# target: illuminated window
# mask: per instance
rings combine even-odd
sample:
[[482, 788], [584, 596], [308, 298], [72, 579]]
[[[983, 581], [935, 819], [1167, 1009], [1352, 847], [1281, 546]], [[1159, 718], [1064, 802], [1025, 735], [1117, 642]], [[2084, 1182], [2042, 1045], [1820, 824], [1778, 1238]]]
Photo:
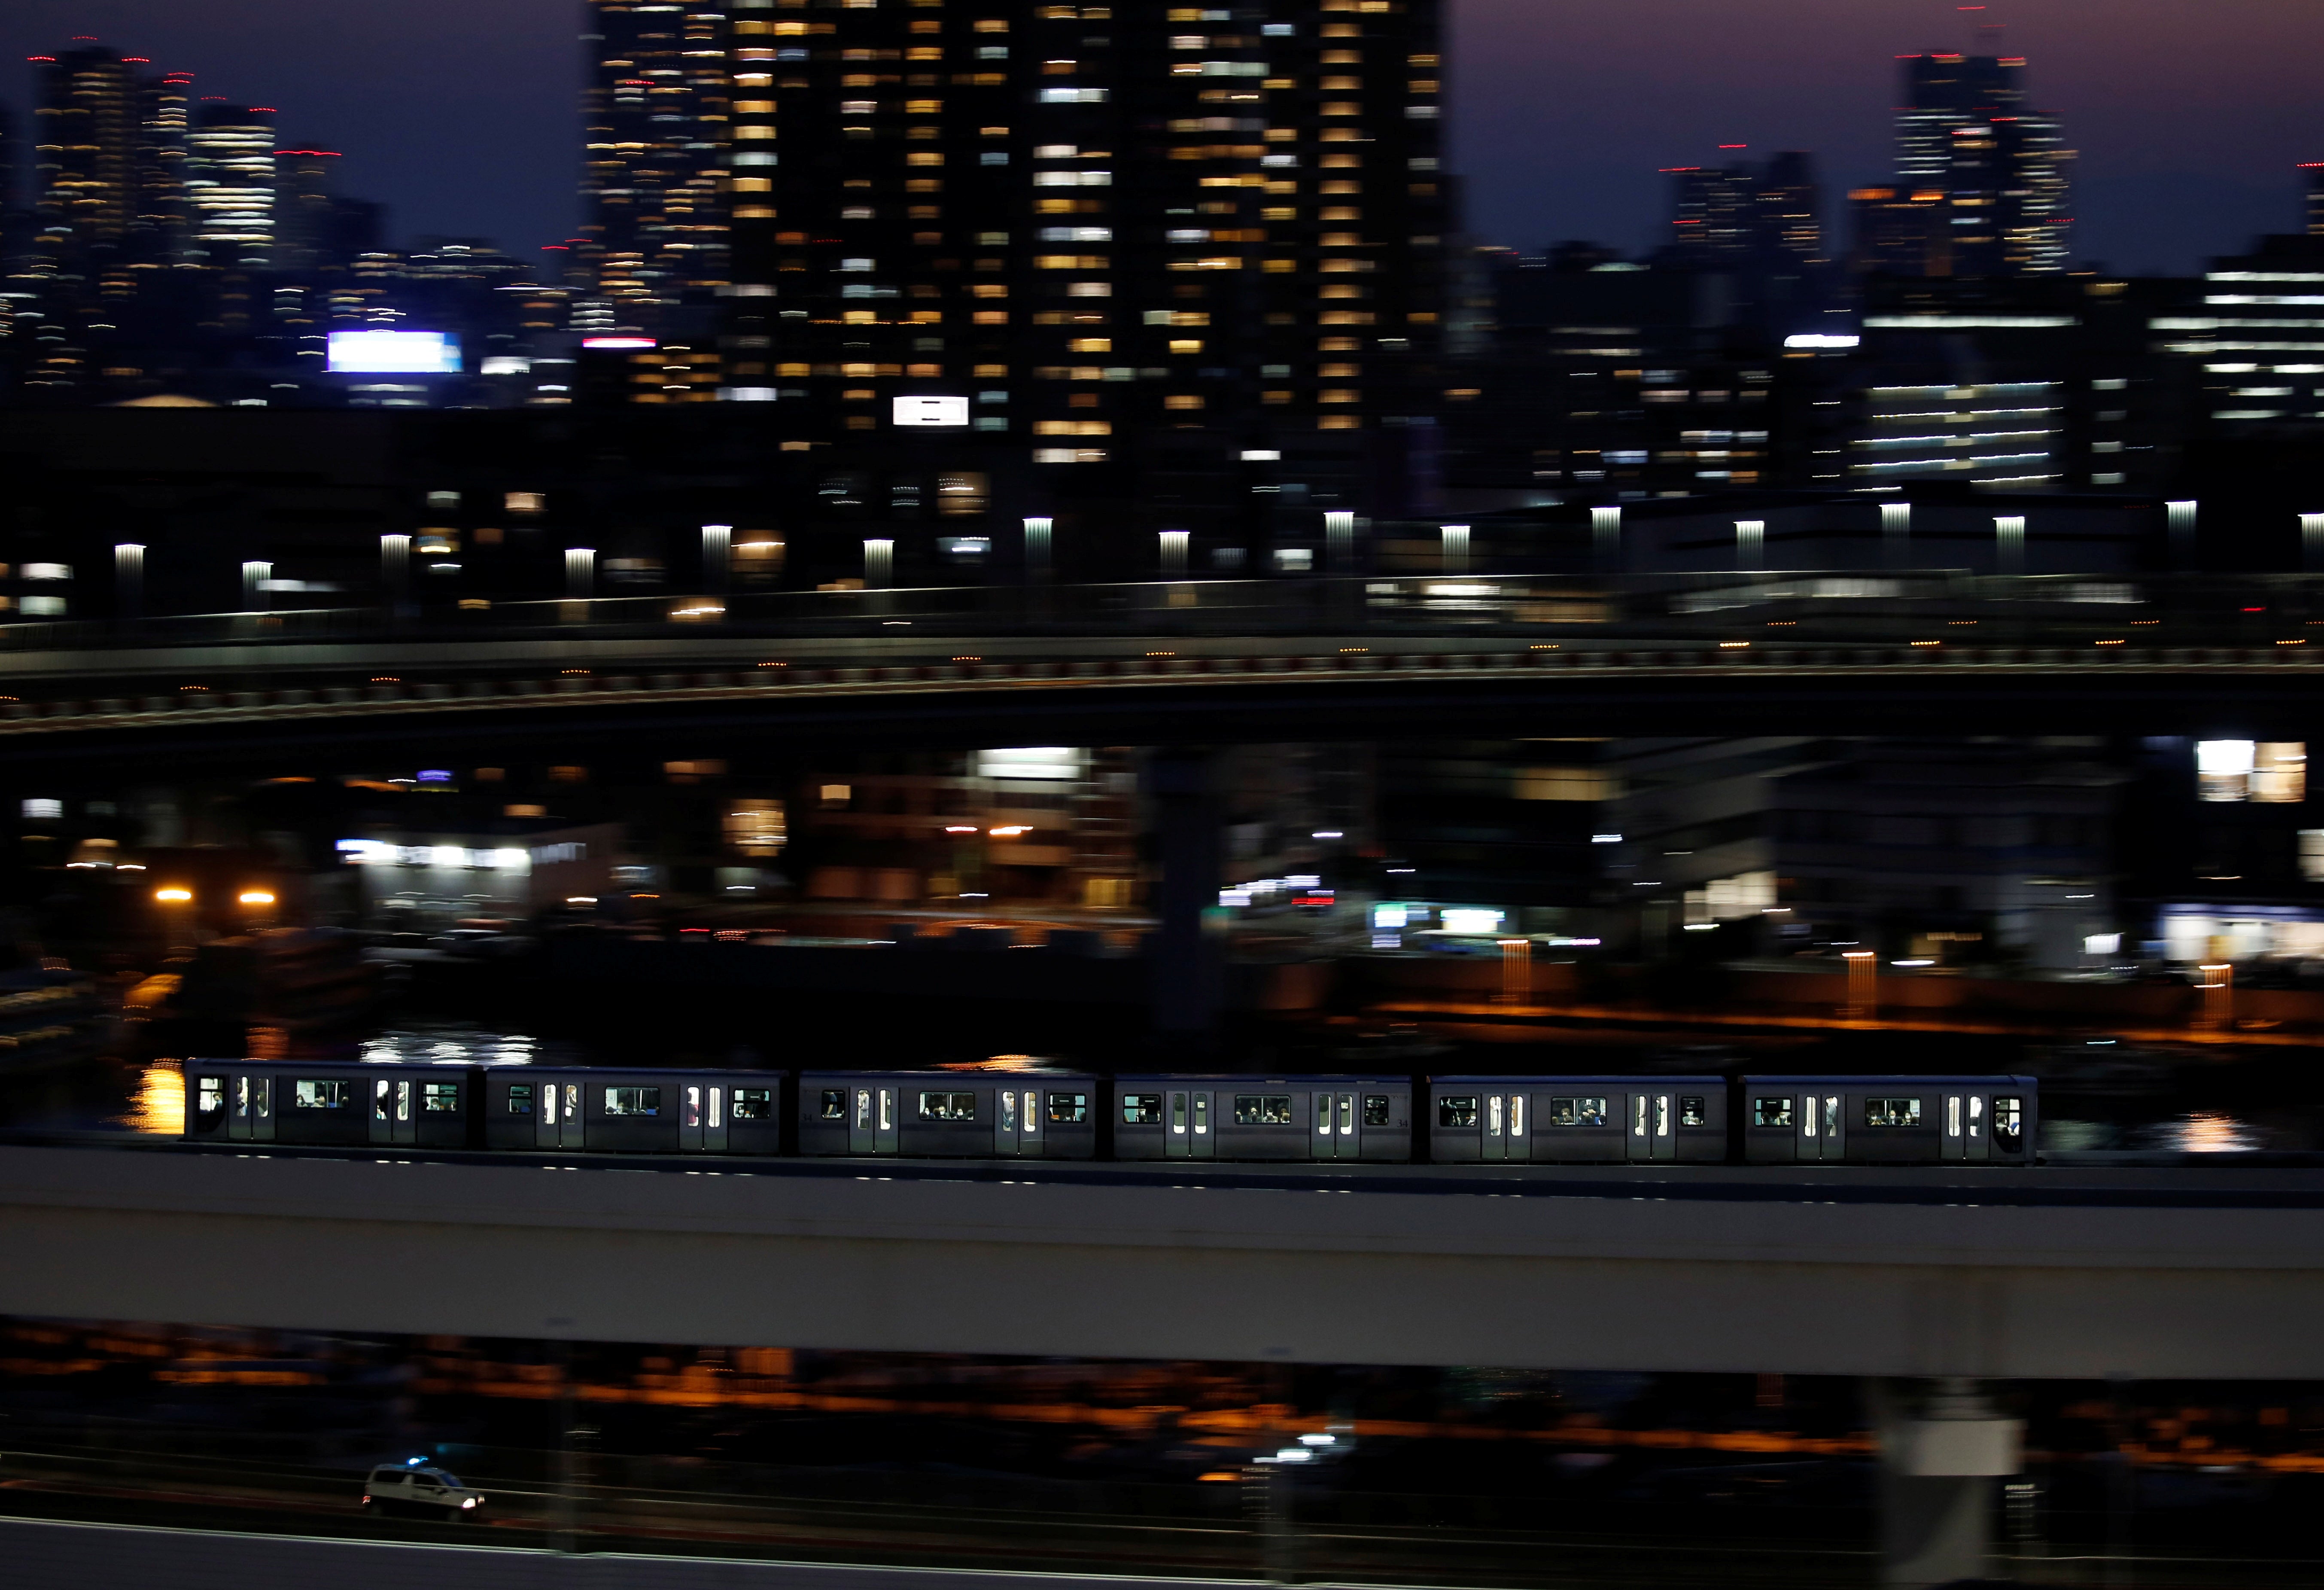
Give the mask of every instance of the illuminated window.
[[819, 802], [825, 809], [844, 809], [851, 804], [853, 797], [852, 785], [840, 783], [822, 784], [819, 789]]
[[1608, 1123], [1608, 1100], [1601, 1096], [1554, 1097], [1550, 1101], [1546, 1124], [1552, 1127], [1601, 1127]]
[[1601, 801], [1619, 796], [1619, 785], [1611, 774], [1600, 769], [1582, 767], [1535, 767], [1514, 769], [1514, 797], [1522, 800], [1557, 801]]
[[1051, 1092], [1047, 1096], [1047, 1118], [1054, 1123], [1079, 1123], [1088, 1120], [1088, 1095], [1081, 1093]]
[[422, 1085], [422, 1113], [454, 1113], [459, 1109], [459, 1084], [455, 1081], [431, 1081]]
[[1128, 1124], [1161, 1124], [1164, 1095], [1158, 1094], [1125, 1094], [1122, 1097], [1122, 1122]]
[[1234, 1119], [1237, 1125], [1287, 1125], [1293, 1123], [1291, 1095], [1236, 1095], [1234, 1101]]
[[1471, 1128], [1478, 1125], [1480, 1118], [1480, 1098], [1476, 1095], [1443, 1095], [1437, 1100], [1439, 1127], [1451, 1128]]
[[954, 1122], [971, 1122], [976, 1118], [976, 1095], [972, 1092], [921, 1092], [918, 1103], [920, 1119], [924, 1120]]
[[2003, 1095], [1992, 1099], [1991, 1132], [1996, 1145], [2013, 1151], [2020, 1147], [2024, 1125], [2024, 1100], [2021, 1096]]
[[825, 1089], [820, 1091], [819, 1103], [819, 1119], [836, 1120], [844, 1118], [846, 1097], [846, 1089]]
[[515, 1083], [509, 1086], [506, 1100], [506, 1113], [513, 1116], [530, 1116], [535, 1113], [535, 1102], [534, 1085], [530, 1083]]
[[782, 800], [769, 799], [745, 799], [730, 802], [722, 822], [727, 845], [745, 855], [761, 858], [777, 856], [784, 848], [788, 838], [786, 806]]
[[1904, 1128], [1919, 1126], [1922, 1114], [1921, 1101], [1916, 1097], [1867, 1097], [1864, 1106], [1864, 1124], [1871, 1128]]
[[1793, 1098], [1786, 1096], [1775, 1097], [1755, 1097], [1752, 1102], [1754, 1126], [1788, 1128], [1794, 1124]]
[[294, 1082], [293, 1108], [300, 1110], [337, 1110], [348, 1107], [353, 1102], [353, 1084], [343, 1080], [314, 1079], [300, 1079]]
[[1703, 1095], [1683, 1095], [1680, 1100], [1680, 1123], [1682, 1126], [1701, 1127], [1708, 1124], [1706, 1101]]
[[2298, 803], [2305, 800], [2305, 743], [2214, 740], [2197, 743], [2198, 799], [2207, 802]]
[[[732, 1097], [732, 1118], [735, 1121], [766, 1121], [773, 1119], [774, 1104], [772, 1089], [738, 1087], [733, 1090]], [[823, 1114], [825, 1118], [838, 1118], [844, 1114], [844, 1090], [825, 1090], [823, 1095]]]
[[604, 1091], [604, 1112], [609, 1116], [633, 1117], [659, 1116], [661, 1089], [657, 1086], [607, 1086]]

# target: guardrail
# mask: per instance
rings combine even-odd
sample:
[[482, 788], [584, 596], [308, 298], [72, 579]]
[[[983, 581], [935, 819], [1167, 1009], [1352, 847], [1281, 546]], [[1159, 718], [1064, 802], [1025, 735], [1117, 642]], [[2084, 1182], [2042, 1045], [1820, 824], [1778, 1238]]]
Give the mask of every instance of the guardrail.
[[1958, 571], [1887, 572], [1814, 571], [1605, 577], [1515, 575], [1173, 581], [1060, 586], [991, 586], [500, 601], [473, 608], [360, 606], [0, 624], [0, 654], [179, 646], [704, 635], [853, 636], [908, 629], [932, 636], [1120, 633], [1126, 624], [1148, 634], [1578, 633], [1678, 639], [1762, 627], [1809, 625], [1831, 639], [1893, 639], [1898, 626], [1984, 627], [2017, 644], [2162, 626], [2181, 644], [2299, 639], [2309, 626], [2324, 627], [2324, 576], [1985, 577]]
[[1112, 657], [825, 667], [770, 662], [744, 670], [404, 680], [242, 690], [187, 686], [171, 694], [0, 701], [0, 736], [185, 721], [285, 720], [426, 710], [456, 711], [868, 695], [1371, 682], [1534, 679], [1555, 672], [1586, 677], [1879, 676], [1929, 673], [2006, 677], [2058, 672], [2245, 675], [2324, 670], [2324, 646], [2152, 647], [2099, 642], [2072, 646], [1985, 647], [1911, 642], [1886, 646], [1794, 646], [1728, 642], [1657, 647], [1536, 643], [1520, 651], [1439, 651], [1412, 654], [1347, 649], [1326, 654]]

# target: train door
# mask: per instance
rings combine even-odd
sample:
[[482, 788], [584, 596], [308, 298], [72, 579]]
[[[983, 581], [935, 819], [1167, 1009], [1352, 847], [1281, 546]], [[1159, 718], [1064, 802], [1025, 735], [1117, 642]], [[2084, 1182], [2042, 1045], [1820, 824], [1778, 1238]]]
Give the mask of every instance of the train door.
[[1526, 1160], [1530, 1159], [1530, 1136], [1533, 1126], [1529, 1095], [1521, 1093], [1508, 1095], [1508, 1115], [1507, 1158], [1511, 1160]]
[[1358, 1095], [1352, 1092], [1341, 1092], [1334, 1099], [1336, 1158], [1353, 1160], [1360, 1158], [1360, 1141], [1359, 1133]]
[[1967, 1160], [1979, 1162], [1987, 1161], [1991, 1157], [1990, 1124], [1987, 1095], [1969, 1094], [1966, 1099], [1965, 1143]]
[[275, 1139], [275, 1092], [271, 1077], [262, 1075], [250, 1077], [251, 1133], [253, 1141], [271, 1142]]
[[893, 1154], [898, 1149], [898, 1088], [894, 1084], [860, 1083], [853, 1090], [849, 1152], [860, 1155]]
[[1631, 1093], [1628, 1097], [1628, 1125], [1626, 1136], [1626, 1160], [1637, 1162], [1670, 1161], [1675, 1159], [1674, 1095], [1665, 1092]]
[[678, 1147], [681, 1151], [701, 1151], [704, 1147], [706, 1108], [706, 1085], [699, 1082], [687, 1083], [677, 1089], [678, 1096]]
[[252, 1114], [252, 1091], [254, 1079], [246, 1074], [234, 1074], [227, 1078], [230, 1094], [227, 1135], [230, 1141], [250, 1141], [254, 1133]]
[[1192, 1089], [1170, 1092], [1167, 1096], [1167, 1127], [1165, 1158], [1208, 1160], [1216, 1157], [1213, 1114], [1213, 1095], [1209, 1090]]
[[1027, 1089], [1021, 1097], [1014, 1088], [1003, 1087], [996, 1091], [994, 1116], [994, 1152], [1001, 1157], [1018, 1157], [1023, 1152], [1024, 1123], [1032, 1113], [1031, 1101], [1037, 1096], [1034, 1090]]
[[553, 1079], [540, 1083], [537, 1089], [538, 1097], [534, 1117], [536, 1148], [553, 1150], [562, 1146], [561, 1129], [564, 1091], [559, 1083]]
[[1311, 1160], [1326, 1160], [1337, 1158], [1335, 1125], [1334, 1095], [1327, 1091], [1313, 1094], [1310, 1103], [1312, 1129], [1308, 1136]]
[[1508, 1106], [1509, 1095], [1496, 1093], [1484, 1095], [1480, 1100], [1480, 1158], [1487, 1161], [1500, 1161], [1510, 1158]]
[[1836, 1092], [1824, 1094], [1806, 1093], [1801, 1097], [1797, 1158], [1803, 1162], [1839, 1162], [1843, 1159], [1845, 1149], [1844, 1095]]
[[732, 1105], [727, 1088], [722, 1084], [713, 1084], [706, 1086], [702, 1146], [706, 1151], [721, 1152], [728, 1148], [728, 1118]]
[[392, 1077], [392, 1091], [391, 1103], [390, 1142], [398, 1146], [410, 1146], [417, 1142], [418, 1087], [410, 1077]]
[[391, 1077], [380, 1076], [373, 1079], [367, 1122], [367, 1141], [374, 1145], [391, 1145], [394, 1143], [394, 1082]]
[[577, 1151], [586, 1146], [583, 1112], [583, 1085], [576, 1080], [550, 1084], [543, 1089], [545, 1105], [554, 1095], [555, 1109], [554, 1130], [544, 1146]]

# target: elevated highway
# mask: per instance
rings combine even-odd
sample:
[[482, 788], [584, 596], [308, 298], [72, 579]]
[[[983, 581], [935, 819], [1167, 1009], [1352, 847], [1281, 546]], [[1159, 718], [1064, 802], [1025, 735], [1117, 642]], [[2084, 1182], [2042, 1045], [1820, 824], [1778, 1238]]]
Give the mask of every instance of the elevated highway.
[[322, 1329], [945, 1352], [1305, 1362], [1995, 1378], [2324, 1378], [2324, 1177], [2310, 1171], [1676, 1168], [1235, 1168], [758, 1162], [684, 1169], [582, 1158], [464, 1163], [10, 1146], [0, 1149], [0, 1220], [11, 1235], [0, 1313]]
[[0, 744], [21, 761], [237, 757], [262, 747], [457, 749], [616, 736], [644, 742], [916, 736], [925, 744], [1148, 743], [1458, 734], [1783, 733], [1964, 732], [2179, 732], [2305, 738], [2324, 678], [2324, 579], [2184, 580], [2156, 587], [2050, 579], [1723, 575], [1584, 582], [1479, 576], [1431, 580], [1175, 582], [1144, 586], [800, 593], [691, 604], [635, 598], [507, 604], [483, 614], [420, 617], [360, 608], [0, 626]]

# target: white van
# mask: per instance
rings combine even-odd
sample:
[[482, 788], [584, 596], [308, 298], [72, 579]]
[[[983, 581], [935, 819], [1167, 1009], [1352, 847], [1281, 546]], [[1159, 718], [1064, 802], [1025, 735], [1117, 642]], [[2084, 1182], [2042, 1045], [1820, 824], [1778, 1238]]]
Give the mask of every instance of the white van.
[[384, 1515], [423, 1513], [447, 1518], [473, 1512], [485, 1502], [484, 1493], [467, 1487], [450, 1472], [415, 1461], [401, 1466], [381, 1466], [372, 1471], [365, 1483], [361, 1502]]

